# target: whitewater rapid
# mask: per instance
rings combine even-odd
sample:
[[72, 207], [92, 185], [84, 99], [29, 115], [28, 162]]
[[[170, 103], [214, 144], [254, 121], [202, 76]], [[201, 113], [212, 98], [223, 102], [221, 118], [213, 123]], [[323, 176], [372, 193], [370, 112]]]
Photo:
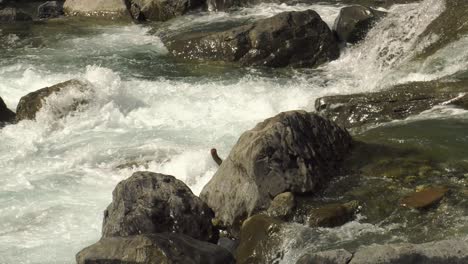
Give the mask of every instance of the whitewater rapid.
[[[138, 170], [147, 170], [174, 175], [189, 185], [197, 195], [217, 169], [209, 154], [209, 148], [216, 147], [224, 158], [241, 133], [260, 121], [283, 111], [295, 109], [313, 110], [314, 100], [322, 95], [351, 93], [377, 90], [398, 82], [429, 80], [456, 73], [468, 65], [468, 54], [465, 50], [467, 39], [463, 38], [432, 56], [423, 63], [409, 61], [419, 45], [428, 45], [415, 39], [444, 9], [444, 1], [427, 0], [420, 4], [396, 6], [389, 10], [389, 15], [370, 32], [368, 38], [360, 45], [346, 49], [340, 59], [313, 70], [274, 70], [242, 69], [235, 66], [185, 64], [167, 59], [167, 50], [150, 27], [139, 25], [103, 25], [76, 32], [72, 29], [53, 36], [45, 34], [30, 38], [11, 33], [0, 32], [2, 59], [0, 63], [0, 94], [10, 108], [15, 109], [20, 98], [29, 92], [74, 78], [88, 81], [94, 88], [91, 93], [76, 94], [72, 91], [52, 100], [38, 115], [36, 121], [25, 121], [0, 129], [0, 263], [74, 263], [74, 254], [100, 237], [102, 213], [111, 200], [111, 193], [116, 184]], [[292, 7], [284, 5], [263, 4], [255, 7], [242, 9], [231, 14], [215, 13], [178, 18], [162, 27], [172, 30], [209, 25], [229, 21], [248, 20], [271, 16], [282, 11], [315, 9], [330, 26], [342, 5], [301, 5]], [[74, 114], [58, 119], [54, 115], [54, 109], [75, 96], [83, 96], [91, 102]], [[355, 227], [339, 234], [354, 237], [363, 230], [381, 232], [380, 228], [361, 224], [356, 220]], [[117, 166], [136, 161], [143, 166], [122, 169]], [[387, 51], [388, 56], [381, 56], [383, 50]]]

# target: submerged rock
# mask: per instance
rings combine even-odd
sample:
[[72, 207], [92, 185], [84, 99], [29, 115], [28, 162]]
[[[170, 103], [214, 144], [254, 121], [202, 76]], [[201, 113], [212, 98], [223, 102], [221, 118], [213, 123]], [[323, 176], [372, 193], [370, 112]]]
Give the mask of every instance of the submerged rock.
[[[283, 223], [281, 220], [264, 215], [255, 215], [248, 219], [243, 223], [240, 235], [240, 243], [237, 250], [236, 259], [238, 264], [263, 263], [272, 263], [272, 260], [277, 256], [273, 256], [272, 249], [278, 247], [282, 240], [278, 235], [279, 232]], [[279, 251], [278, 255], [282, 255]]]
[[26, 21], [32, 21], [32, 17], [28, 14], [16, 8], [12, 7], [5, 7], [7, 8], [0, 9], [0, 23], [8, 23]]
[[205, 2], [201, 0], [128, 0], [132, 6], [138, 6], [143, 18], [148, 20], [155, 21], [166, 21], [175, 17], [183, 15], [189, 11], [202, 6]]
[[412, 244], [406, 243], [398, 244], [376, 245], [365, 246], [358, 248], [356, 252], [351, 253], [343, 249], [334, 250], [315, 253], [308, 253], [304, 255], [298, 260], [297, 264], [377, 264], [443, 264], [461, 264], [468, 263], [468, 242], [460, 239], [453, 239], [420, 244]]
[[8, 108], [2, 98], [0, 96], [0, 128], [4, 126], [6, 124], [15, 122], [16, 116], [16, 114]]
[[341, 9], [339, 14], [334, 23], [333, 30], [341, 41], [350, 43], [354, 44], [364, 39], [368, 32], [377, 21], [383, 17], [385, 13], [374, 9], [358, 5], [348, 6]]
[[440, 241], [422, 244], [403, 244], [375, 245], [369, 246], [358, 249], [354, 254], [349, 264], [373, 264], [377, 263], [386, 264], [391, 264], [395, 263], [404, 264], [459, 264], [468, 263], [468, 242], [463, 240], [443, 240], [445, 241]]
[[[17, 109], [17, 115], [16, 117], [17, 121], [28, 119], [35, 119], [37, 112], [43, 107], [45, 102], [49, 96], [62, 92], [75, 89], [76, 90], [82, 92], [89, 89], [88, 84], [83, 82], [79, 80], [71, 80], [41, 89], [23, 96], [18, 104]], [[85, 103], [85, 99], [78, 97], [66, 102], [69, 104], [61, 106], [56, 109], [58, 115], [62, 115], [75, 110], [81, 104]]]
[[238, 27], [227, 31], [211, 33], [187, 33], [171, 37], [163, 40], [173, 56], [190, 60], [208, 60], [234, 62], [238, 62], [243, 65], [252, 66], [283, 67], [287, 66], [300, 67], [312, 67], [337, 58], [339, 54], [338, 45], [331, 31], [314, 10], [307, 10], [300, 12], [285, 12], [266, 19], [260, 20], [254, 23]]
[[103, 237], [122, 236], [129, 236], [143, 234], [150, 234], [168, 232], [181, 233], [203, 241], [217, 242], [218, 238], [218, 231], [213, 226], [211, 222], [214, 214], [211, 210], [200, 198], [196, 197], [186, 185], [181, 181], [172, 176], [149, 172], [135, 172], [131, 177], [119, 183], [113, 192], [113, 200], [104, 213], [103, 229], [102, 230]]
[[352, 143], [352, 139], [348, 133], [333, 123], [317, 115], [300, 110], [281, 113], [258, 124], [253, 129], [243, 133], [238, 141], [211, 180], [203, 189], [200, 196], [216, 212], [216, 218], [225, 226], [231, 228], [231, 232], [236, 232], [243, 220], [262, 210], [267, 210], [274, 196], [287, 191], [297, 193], [314, 192], [324, 185], [339, 172], [341, 162], [348, 152]]
[[385, 91], [370, 93], [330, 96], [320, 98], [315, 101], [315, 108], [320, 114], [346, 128], [354, 128], [363, 126], [376, 124], [398, 119], [403, 119], [409, 116], [418, 114], [437, 105], [451, 104], [468, 109], [468, 105], [463, 103], [467, 101], [468, 81], [447, 82], [433, 81], [431, 82], [418, 82], [406, 84], [402, 84]]
[[88, 247], [79, 252], [76, 256], [77, 264], [157, 264], [177, 264], [181, 263], [188, 264], [234, 264], [235, 261], [232, 255], [225, 249], [217, 245], [196, 240], [188, 236], [181, 234], [164, 233], [162, 234], [141, 235], [126, 237], [113, 237], [103, 238], [95, 244]]
[[448, 191], [448, 188], [442, 187], [429, 187], [413, 193], [401, 200], [401, 204], [402, 206], [414, 209], [424, 209], [430, 207], [434, 205], [442, 199]]
[[39, 6], [38, 9], [38, 17], [41, 18], [55, 18], [60, 16], [63, 15], [63, 3], [58, 1], [47, 1]]
[[300, 257], [296, 264], [348, 264], [352, 258], [353, 254], [343, 249], [339, 249], [337, 250], [333, 250], [316, 253], [307, 253]]
[[360, 204], [356, 201], [353, 201], [348, 203], [342, 204], [333, 204], [327, 205], [317, 208], [311, 210], [308, 223], [312, 227], [333, 227], [340, 226], [352, 220]]
[[115, 19], [130, 19], [131, 17], [126, 4], [125, 0], [66, 0], [63, 7], [65, 15], [70, 16], [88, 16], [103, 17]]

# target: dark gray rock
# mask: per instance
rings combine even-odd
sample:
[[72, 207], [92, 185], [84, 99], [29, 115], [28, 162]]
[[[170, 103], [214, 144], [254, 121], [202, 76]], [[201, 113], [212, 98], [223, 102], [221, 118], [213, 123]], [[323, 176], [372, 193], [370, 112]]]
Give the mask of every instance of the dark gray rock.
[[156, 21], [166, 21], [175, 17], [180, 16], [186, 13], [191, 10], [201, 7], [201, 6], [206, 3], [202, 0], [128, 0], [131, 4], [139, 7], [142, 17], [147, 20]]
[[230, 252], [234, 257], [236, 253], [236, 251], [239, 245], [239, 241], [225, 237], [221, 237], [218, 241], [217, 245], [224, 248]]
[[379, 11], [366, 7], [358, 5], [355, 5], [342, 8], [339, 14], [334, 23], [333, 30], [341, 41], [350, 43], [354, 44], [364, 39], [367, 33], [378, 20], [382, 18], [386, 13]]
[[5, 7], [7, 8], [0, 9], [0, 23], [10, 23], [17, 22], [32, 21], [32, 17], [31, 16], [16, 8], [12, 7]]
[[173, 56], [190, 60], [206, 60], [236, 62], [249, 66], [286, 67], [284, 66], [301, 67], [312, 67], [337, 58], [339, 54], [338, 45], [331, 31], [314, 10], [308, 10], [300, 12], [284, 12], [273, 17], [257, 21], [257, 22], [221, 32], [208, 33], [202, 32], [182, 34], [162, 39]]
[[219, 232], [213, 226], [211, 222], [214, 215], [212, 211], [200, 198], [196, 197], [186, 185], [181, 181], [172, 176], [149, 172], [135, 172], [131, 177], [119, 183], [113, 192], [113, 201], [108, 207], [104, 214], [103, 229], [102, 233], [103, 237], [122, 236], [127, 236], [168, 232], [181, 233], [203, 241], [210, 241], [215, 243], [218, 239]]
[[0, 128], [4, 126], [6, 124], [15, 122], [16, 116], [16, 114], [8, 108], [2, 98], [0, 96]]
[[333, 250], [316, 253], [307, 253], [300, 257], [296, 264], [348, 264], [351, 259], [352, 259], [353, 255], [353, 254], [343, 249], [339, 249], [337, 250]]
[[349, 264], [450, 264], [464, 264], [468, 263], [468, 242], [463, 240], [446, 240], [421, 244], [401, 244], [379, 245], [374, 245], [360, 248], [355, 252], [353, 257]]
[[372, 93], [368, 93], [345, 95], [323, 97], [316, 100], [315, 104], [315, 108], [318, 113], [346, 128], [355, 128], [368, 126], [400, 119], [404, 119], [412, 115], [416, 115], [437, 105], [446, 104], [452, 104], [468, 110], [468, 81], [449, 82], [431, 81], [433, 82], [419, 82], [399, 85], [388, 90]]
[[223, 225], [229, 228], [235, 234], [243, 220], [259, 211], [268, 209], [274, 196], [287, 191], [298, 193], [314, 192], [327, 183], [340, 169], [340, 163], [347, 154], [352, 144], [352, 139], [348, 133], [333, 123], [315, 114], [308, 113], [304, 111], [291, 111], [281, 113], [258, 124], [253, 129], [243, 133], [238, 141], [211, 180], [204, 188], [200, 196], [215, 212], [217, 220]]
[[55, 18], [60, 16], [64, 14], [63, 9], [63, 2], [55, 1], [47, 1], [39, 6], [38, 9], [38, 17], [41, 18]]
[[79, 252], [76, 256], [77, 264], [178, 264], [234, 264], [235, 260], [231, 254], [223, 248], [213, 244], [196, 240], [190, 237], [180, 234], [163, 233], [163, 234], [142, 235], [126, 237], [115, 237], [103, 238], [95, 244], [88, 247]]
[[[48, 97], [55, 94], [69, 90], [74, 89], [83, 92], [89, 88], [89, 84], [86, 83], [79, 80], [70, 80], [65, 82], [57, 84], [53, 86], [47, 87], [28, 94], [22, 97], [19, 102], [17, 108], [17, 115], [16, 117], [17, 121], [28, 119], [35, 119], [37, 113], [43, 106]], [[69, 112], [76, 110], [79, 105], [86, 103], [82, 98], [77, 98], [76, 100], [72, 100], [68, 106], [61, 106], [62, 109], [58, 109], [58, 115], [61, 116]]]

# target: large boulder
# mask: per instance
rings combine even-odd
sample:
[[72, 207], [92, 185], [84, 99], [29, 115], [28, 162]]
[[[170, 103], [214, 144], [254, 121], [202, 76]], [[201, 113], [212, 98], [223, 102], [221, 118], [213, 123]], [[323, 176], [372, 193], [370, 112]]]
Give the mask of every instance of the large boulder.
[[353, 6], [348, 6], [341, 9], [339, 14], [334, 23], [333, 30], [341, 41], [351, 43], [356, 43], [364, 39], [368, 32], [371, 28], [379, 19], [383, 17], [385, 13], [374, 9], [359, 5], [355, 5]]
[[103, 17], [115, 19], [131, 19], [131, 16], [127, 8], [126, 0], [66, 0], [63, 7], [65, 15], [70, 16], [90, 16]]
[[193, 9], [200, 7], [204, 4], [204, 0], [129, 0], [132, 6], [138, 8], [140, 12], [143, 17], [139, 20], [143, 19], [155, 21], [165, 21], [175, 17], [180, 16]]
[[171, 53], [171, 54], [180, 58], [192, 60], [206, 60], [238, 62], [244, 65], [279, 67], [291, 66], [296, 67], [312, 67], [337, 58], [339, 54], [338, 45], [331, 31], [316, 12], [312, 10], [298, 12], [285, 12], [266, 19], [225, 31], [212, 33], [187, 33], [162, 39]]
[[235, 264], [233, 256], [225, 249], [217, 245], [196, 240], [190, 237], [180, 234], [164, 233], [160, 234], [142, 235], [126, 237], [115, 237], [103, 238], [95, 244], [88, 247], [79, 252], [76, 256], [77, 264], [180, 264], [217, 264], [221, 263], [226, 264]]
[[5, 124], [14, 122], [16, 118], [16, 114], [8, 108], [2, 98], [0, 96], [0, 127], [3, 127]]
[[340, 163], [346, 155], [351, 146], [352, 140], [349, 134], [335, 124], [315, 114], [308, 113], [304, 111], [292, 111], [281, 113], [258, 124], [253, 129], [243, 133], [238, 141], [211, 180], [203, 189], [200, 196], [215, 212], [217, 220], [225, 226], [231, 228], [234, 234], [243, 220], [259, 211], [268, 209], [273, 198], [279, 194], [288, 191], [296, 193], [314, 192], [327, 183], [340, 170]]
[[32, 17], [28, 14], [16, 8], [12, 7], [5, 7], [7, 8], [0, 9], [0, 23], [8, 23], [26, 21], [32, 21]]
[[[89, 89], [89, 84], [85, 82], [78, 80], [73, 79], [68, 81], [44, 88], [28, 94], [22, 97], [19, 102], [17, 108], [17, 114], [16, 118], [18, 122], [19, 121], [27, 119], [32, 120], [36, 118], [36, 114], [41, 110], [50, 96], [71, 91], [73, 90], [78, 92], [80, 95]], [[85, 103], [85, 99], [81, 95], [66, 101], [63, 105], [56, 106], [58, 107], [54, 110], [59, 117], [69, 112], [76, 110], [79, 105]]]
[[181, 233], [203, 241], [217, 242], [218, 236], [218, 230], [214, 228], [211, 222], [214, 215], [212, 211], [200, 198], [196, 197], [186, 185], [181, 181], [172, 176], [149, 172], [135, 172], [131, 177], [119, 183], [113, 191], [113, 200], [104, 213], [104, 217], [102, 233], [103, 237], [122, 236], [130, 236], [142, 234], [150, 234], [168, 232]]
[[315, 108], [320, 114], [346, 128], [355, 128], [363, 126], [367, 126], [399, 119], [404, 119], [412, 115], [416, 115], [437, 105], [448, 104], [452, 104], [468, 110], [468, 102], [466, 92], [468, 92], [468, 80], [455, 82], [442, 82], [438, 81], [426, 82], [420, 82], [398, 85], [388, 90], [372, 93], [367, 93], [346, 95], [328, 96], [317, 99], [315, 103]]

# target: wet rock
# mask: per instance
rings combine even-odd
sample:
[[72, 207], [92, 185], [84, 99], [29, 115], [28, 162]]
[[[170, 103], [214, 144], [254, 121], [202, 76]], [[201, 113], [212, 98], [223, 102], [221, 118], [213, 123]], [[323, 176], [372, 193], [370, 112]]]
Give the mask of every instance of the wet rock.
[[[45, 103], [49, 98], [52, 94], [58, 94], [67, 91], [74, 90], [79, 92], [83, 92], [89, 89], [89, 84], [86, 83], [79, 80], [71, 80], [41, 89], [23, 96], [18, 104], [17, 109], [17, 115], [16, 117], [17, 121], [28, 119], [32, 120], [36, 118], [37, 112], [42, 109]], [[79, 105], [85, 103], [85, 99], [81, 96], [76, 97], [66, 101], [64, 105], [56, 106], [55, 110], [56, 114], [60, 117], [69, 112], [76, 110]]]
[[[281, 237], [278, 234], [283, 223], [281, 220], [264, 215], [256, 215], [246, 220], [243, 224], [240, 235], [240, 243], [237, 250], [236, 259], [238, 264], [263, 263], [273, 263], [272, 260], [276, 257], [272, 252], [272, 248], [277, 248], [281, 241]], [[276, 254], [280, 255], [283, 253], [279, 252]]]
[[0, 96], [0, 128], [4, 126], [6, 124], [15, 122], [16, 116], [16, 114], [8, 108], [2, 98]]
[[7, 8], [0, 9], [0, 23], [8, 23], [26, 21], [32, 21], [32, 17], [28, 14], [16, 8], [12, 7], [5, 7]]
[[461, 240], [443, 240], [445, 241], [440, 241], [422, 244], [401, 244], [379, 245], [375, 245], [359, 248], [354, 254], [349, 264], [373, 264], [377, 263], [384, 264], [391, 264], [395, 263], [404, 264], [459, 264], [468, 263], [468, 242]]
[[350, 43], [354, 44], [364, 39], [368, 32], [377, 21], [383, 17], [385, 13], [374, 9], [358, 5], [348, 6], [341, 9], [339, 14], [334, 23], [333, 30], [341, 41]]
[[409, 157], [388, 157], [373, 162], [368, 164], [361, 168], [362, 175], [372, 177], [382, 177], [394, 179], [405, 179], [409, 177], [413, 177], [423, 179], [431, 175], [434, 169], [430, 161], [428, 160], [421, 159]]
[[224, 248], [230, 252], [234, 257], [236, 253], [236, 251], [239, 245], [239, 241], [225, 237], [221, 237], [218, 241], [217, 245]]
[[65, 15], [70, 16], [87, 16], [102, 17], [114, 19], [131, 19], [131, 15], [127, 9], [127, 6], [124, 0], [66, 0], [63, 7]]
[[138, 6], [143, 17], [148, 20], [155, 21], [166, 21], [175, 17], [180, 16], [190, 11], [202, 6], [205, 2], [201, 0], [129, 0], [132, 5]]
[[424, 209], [432, 206], [439, 202], [445, 195], [448, 191], [448, 188], [442, 187], [430, 187], [413, 193], [401, 200], [401, 204], [402, 206], [414, 209]]
[[140, 264], [162, 264], [160, 263], [175, 264], [181, 263], [188, 264], [234, 264], [235, 260], [231, 254], [223, 248], [213, 244], [196, 240], [188, 236], [181, 234], [164, 233], [162, 234], [141, 235], [126, 237], [111, 237], [103, 238], [95, 244], [88, 247], [79, 252], [76, 256], [77, 264]]
[[341, 170], [340, 165], [350, 148], [353, 141], [348, 133], [331, 122], [317, 115], [300, 110], [281, 113], [258, 124], [253, 129], [243, 133], [238, 141], [211, 180], [203, 189], [200, 196], [216, 212], [216, 218], [225, 226], [231, 228], [231, 232], [236, 233], [243, 220], [269, 207], [272, 199], [279, 194], [288, 191], [296, 193], [314, 192], [323, 186]]
[[282, 219], [286, 219], [287, 218], [292, 214], [294, 209], [296, 205], [295, 197], [293, 193], [289, 192], [285, 192], [278, 195], [273, 199], [267, 211], [268, 215]]
[[448, 104], [458, 105], [465, 108], [467, 105], [460, 103], [467, 100], [468, 82], [466, 81], [448, 82], [435, 81], [429, 82], [420, 82], [398, 85], [388, 90], [372, 93], [354, 94], [323, 97], [316, 100], [315, 105], [316, 112], [346, 128], [355, 128], [377, 124], [399, 119], [404, 119], [412, 115], [416, 115], [437, 105]]
[[307, 253], [300, 257], [296, 264], [348, 264], [352, 258], [353, 254], [343, 249], [339, 249], [337, 250], [333, 250], [316, 253]]
[[173, 56], [190, 60], [205, 60], [237, 62], [247, 66], [283, 67], [287, 66], [298, 67], [312, 67], [337, 58], [339, 54], [338, 44], [327, 25], [314, 10], [307, 10], [300, 12], [285, 12], [269, 18], [222, 32], [200, 33], [187, 33], [162, 39]]
[[38, 17], [41, 18], [55, 18], [60, 16], [63, 15], [63, 3], [58, 1], [47, 1], [39, 6], [38, 9]]
[[217, 242], [218, 238], [218, 231], [213, 226], [211, 222], [214, 214], [202, 200], [195, 196], [185, 184], [172, 176], [149, 172], [135, 172], [131, 177], [119, 183], [113, 191], [113, 200], [104, 213], [103, 229], [102, 231], [103, 237], [122, 236], [129, 236], [143, 234], [150, 234], [168, 232], [181, 233], [203, 241]]
[[352, 220], [360, 204], [356, 201], [353, 201], [348, 203], [342, 204], [332, 204], [317, 208], [310, 211], [310, 215], [308, 223], [310, 227], [333, 227], [340, 226]]

